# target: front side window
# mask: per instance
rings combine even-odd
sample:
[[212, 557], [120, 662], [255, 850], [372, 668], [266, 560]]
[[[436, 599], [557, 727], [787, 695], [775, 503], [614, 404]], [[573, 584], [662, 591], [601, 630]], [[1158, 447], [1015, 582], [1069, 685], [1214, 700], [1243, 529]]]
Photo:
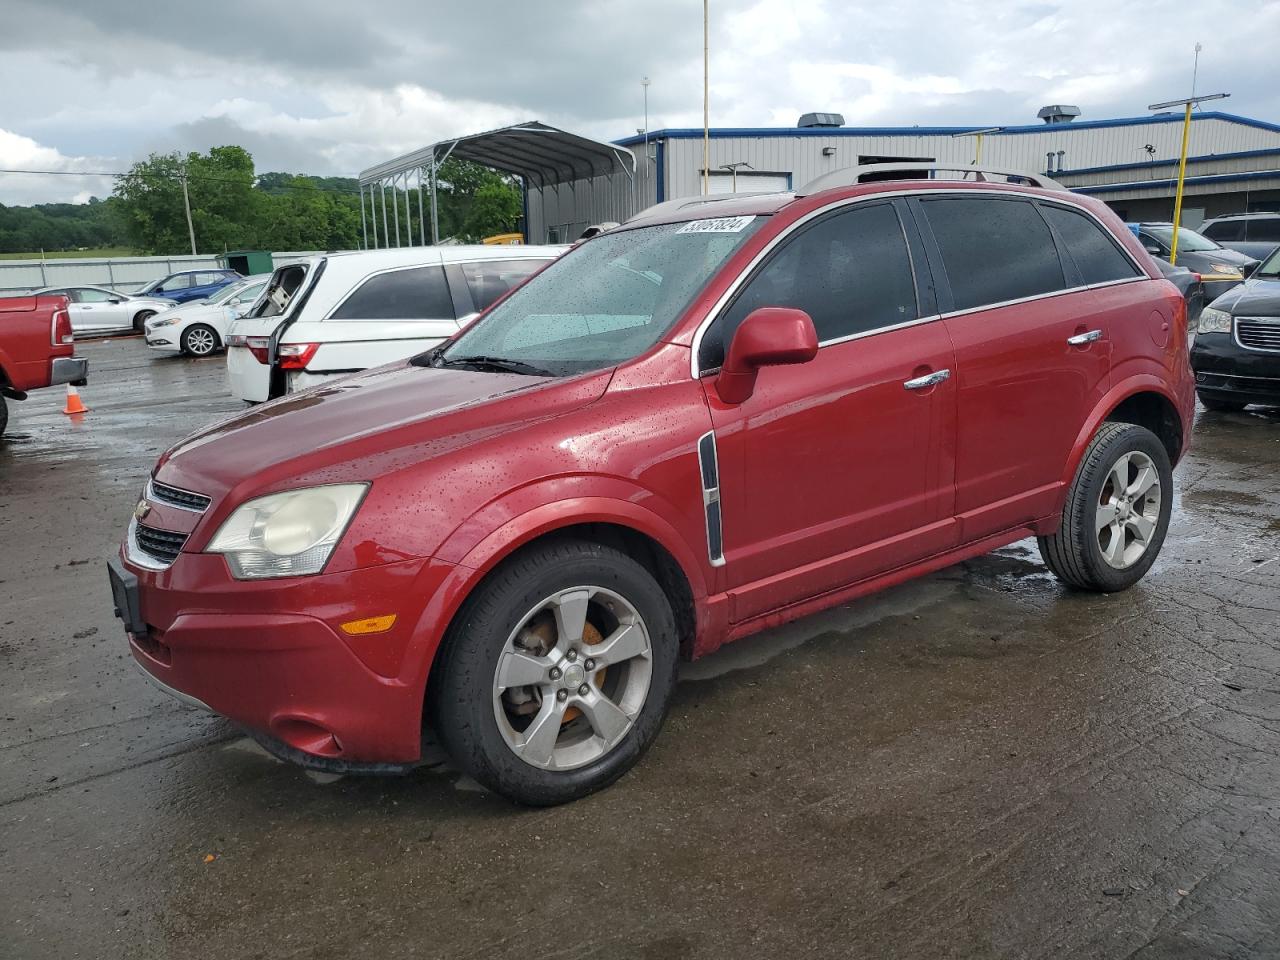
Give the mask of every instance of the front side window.
[[616, 230], [589, 239], [526, 282], [432, 359], [436, 364], [465, 363], [469, 357], [503, 358], [558, 376], [611, 366], [634, 358], [650, 348], [666, 333], [724, 263], [766, 220], [760, 216], [737, 216]]
[[1236, 241], [1244, 239], [1246, 224], [1244, 220], [1227, 220], [1206, 224], [1203, 229], [1203, 235], [1219, 243], [1226, 241]]
[[332, 320], [402, 320], [455, 319], [455, 312], [442, 266], [432, 265], [382, 273], [372, 276], [359, 285], [331, 315]]
[[1130, 260], [1097, 222], [1082, 213], [1050, 204], [1042, 204], [1041, 210], [1065, 246], [1067, 255], [1073, 260], [1085, 284], [1094, 284], [1136, 277], [1140, 275]]
[[544, 265], [545, 261], [529, 259], [464, 263], [459, 266], [465, 278], [476, 310], [483, 311], [498, 299]]
[[192, 275], [188, 274], [180, 274], [166, 279], [161, 286], [157, 288], [157, 292], [169, 292], [186, 289], [191, 287]]
[[919, 316], [911, 262], [903, 227], [891, 203], [863, 203], [821, 218], [792, 236], [770, 257], [705, 334], [699, 353], [699, 369], [706, 370], [721, 366], [731, 337], [749, 313], [765, 305], [803, 309], [814, 323], [819, 342], [835, 340], [914, 320]]
[[1031, 297], [1063, 289], [1066, 281], [1052, 234], [1030, 200], [983, 197], [941, 197], [921, 201], [938, 244], [957, 311]]

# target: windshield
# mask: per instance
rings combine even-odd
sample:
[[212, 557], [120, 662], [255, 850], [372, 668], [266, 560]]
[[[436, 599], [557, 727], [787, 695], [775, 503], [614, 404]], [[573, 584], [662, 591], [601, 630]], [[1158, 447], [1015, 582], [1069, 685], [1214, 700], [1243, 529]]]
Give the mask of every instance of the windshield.
[[[1202, 252], [1213, 251], [1222, 249], [1219, 244], [1187, 228], [1179, 228], [1178, 247], [1180, 253], [1187, 252]], [[1168, 249], [1172, 243], [1172, 226], [1153, 226], [1147, 225], [1143, 229], [1156, 238]]]
[[495, 307], [431, 361], [438, 365], [467, 363], [469, 359], [504, 360], [542, 374], [567, 375], [614, 365], [642, 354], [663, 336], [722, 264], [765, 220], [760, 216], [740, 216], [670, 224], [599, 234], [540, 272]]
[[1255, 270], [1254, 276], [1280, 277], [1280, 246]]

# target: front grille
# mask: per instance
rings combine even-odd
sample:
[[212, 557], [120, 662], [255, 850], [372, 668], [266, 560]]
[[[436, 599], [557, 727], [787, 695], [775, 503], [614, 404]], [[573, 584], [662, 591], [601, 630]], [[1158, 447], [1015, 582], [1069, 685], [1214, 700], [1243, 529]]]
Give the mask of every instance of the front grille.
[[151, 480], [151, 497], [159, 502], [185, 509], [202, 512], [211, 504], [211, 498], [203, 495], [184, 490]]
[[158, 529], [138, 523], [135, 526], [135, 540], [139, 551], [154, 559], [170, 565], [178, 556], [187, 539], [187, 535]]
[[1249, 349], [1267, 351], [1280, 352], [1280, 317], [1264, 319], [1260, 318], [1238, 318], [1236, 322], [1236, 335], [1240, 345]]

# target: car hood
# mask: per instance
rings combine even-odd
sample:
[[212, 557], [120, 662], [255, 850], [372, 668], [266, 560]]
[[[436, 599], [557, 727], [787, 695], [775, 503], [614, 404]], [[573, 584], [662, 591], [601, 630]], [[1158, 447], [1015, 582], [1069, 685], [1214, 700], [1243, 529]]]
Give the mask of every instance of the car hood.
[[406, 361], [334, 381], [266, 404], [211, 426], [183, 440], [161, 457], [154, 475], [159, 481], [219, 499], [230, 492], [235, 503], [256, 495], [301, 484], [369, 480], [477, 442], [519, 431], [530, 423], [566, 413], [601, 397], [613, 371], [598, 371], [565, 380], [418, 366]]
[[1280, 316], [1280, 279], [1258, 278], [1251, 278], [1214, 300], [1211, 305], [1214, 309], [1223, 310], [1237, 316]]

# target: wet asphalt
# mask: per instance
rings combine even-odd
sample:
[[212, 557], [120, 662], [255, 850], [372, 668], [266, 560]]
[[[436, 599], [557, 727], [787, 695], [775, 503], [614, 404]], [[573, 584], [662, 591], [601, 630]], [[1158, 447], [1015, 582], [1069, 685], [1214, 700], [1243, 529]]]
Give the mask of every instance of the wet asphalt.
[[136, 339], [81, 344], [92, 365], [83, 418], [63, 417], [57, 390], [12, 406], [11, 437], [0, 441], [0, 958], [315, 957], [581, 958], [912, 957], [1280, 958], [1280, 411], [1198, 415], [1194, 450], [1177, 471], [1173, 526], [1159, 562], [1139, 586], [1120, 596], [1070, 594], [1047, 573], [1030, 541], [740, 643], [686, 668], [664, 733], [640, 766], [609, 790], [566, 807], [526, 811], [486, 793], [439, 761], [396, 779], [317, 777], [267, 756], [224, 720], [185, 709], [148, 685], [133, 666], [113, 613], [104, 570], [155, 456], [184, 433], [240, 407], [225, 393], [222, 360], [154, 359]]

